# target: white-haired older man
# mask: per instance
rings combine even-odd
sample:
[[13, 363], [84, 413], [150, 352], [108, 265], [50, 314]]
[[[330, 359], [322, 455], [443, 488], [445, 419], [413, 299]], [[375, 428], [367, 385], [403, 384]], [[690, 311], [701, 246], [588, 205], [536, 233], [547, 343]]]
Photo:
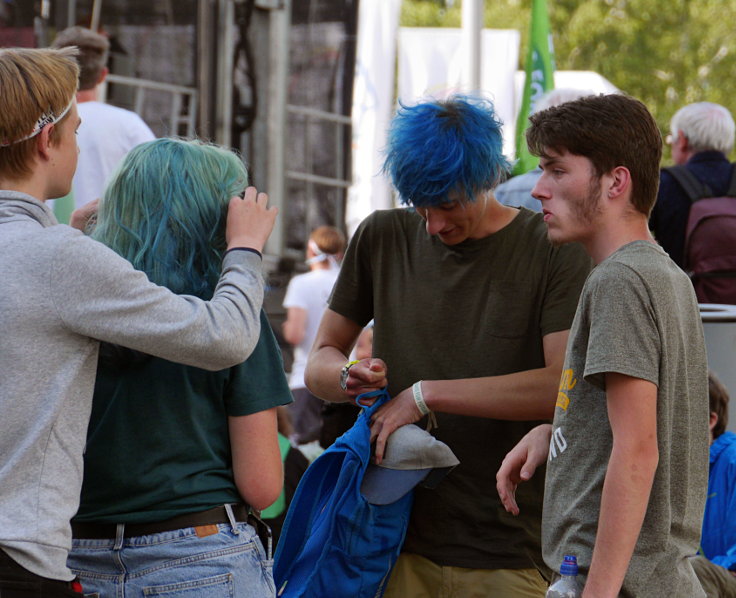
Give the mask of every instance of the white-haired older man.
[[[729, 111], [721, 105], [708, 102], [699, 102], [685, 106], [676, 112], [671, 121], [667, 143], [671, 144], [673, 161], [678, 165], [683, 165], [701, 182], [710, 188], [714, 196], [726, 195], [732, 175], [732, 166], [726, 156], [733, 150], [736, 127]], [[684, 267], [684, 256], [685, 233], [691, 203], [685, 191], [669, 171], [662, 169], [657, 200], [650, 218], [650, 226], [661, 246], [679, 266]]]

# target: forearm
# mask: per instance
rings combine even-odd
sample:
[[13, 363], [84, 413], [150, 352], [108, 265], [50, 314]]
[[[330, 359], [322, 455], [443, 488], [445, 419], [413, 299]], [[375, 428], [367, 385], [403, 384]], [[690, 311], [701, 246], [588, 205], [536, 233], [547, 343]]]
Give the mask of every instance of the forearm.
[[592, 560], [583, 596], [585, 598], [616, 598], [623, 583], [644, 519], [658, 461], [656, 447], [647, 446], [618, 448], [614, 445], [606, 475], [602, 494], [598, 526]]
[[335, 347], [331, 346], [315, 347], [309, 356], [305, 373], [305, 384], [312, 394], [324, 400], [337, 403], [349, 401], [351, 399], [340, 386], [339, 382], [341, 369], [348, 360], [348, 355]]
[[[260, 313], [262, 306], [264, 289], [261, 268], [261, 258], [250, 252], [237, 252], [224, 258], [223, 273], [209, 302], [196, 302], [193, 306], [183, 309], [180, 324], [171, 317], [166, 319], [159, 314], [152, 323], [151, 330], [158, 330], [158, 334], [147, 340], [150, 347], [146, 352], [171, 360], [213, 370], [218, 370], [241, 363], [250, 356], [258, 341], [260, 334]], [[177, 302], [187, 301], [191, 305], [193, 299], [176, 296]], [[171, 296], [165, 301], [170, 302]]]
[[295, 346], [299, 345], [303, 341], [304, 337], [304, 330], [296, 327], [293, 322], [285, 321], [282, 330], [284, 338], [290, 345]]
[[347, 402], [367, 391], [387, 386], [385, 363], [379, 359], [369, 358], [361, 360], [350, 368], [345, 391], [340, 384], [341, 372], [348, 360], [352, 349], [363, 327], [352, 320], [328, 308], [324, 313], [311, 351], [309, 355], [305, 372], [305, 382], [308, 388], [314, 395], [331, 402]]
[[289, 307], [287, 310], [287, 316], [282, 329], [285, 340], [292, 345], [297, 346], [303, 341], [306, 330], [307, 318], [307, 313], [304, 308], [294, 307]]
[[189, 296], [178, 296], [148, 281], [145, 275], [132, 269], [123, 259], [88, 238], [80, 236], [69, 243], [50, 267], [50, 287], [67, 300], [57, 303], [58, 313], [68, 328], [86, 336], [124, 346], [173, 361], [212, 370], [223, 369], [244, 361], [256, 345], [260, 332], [260, 312], [263, 294], [263, 283], [260, 258], [247, 251], [225, 257], [222, 276], [212, 300], [208, 302]]
[[277, 410], [275, 407], [246, 416], [229, 416], [228, 420], [234, 481], [239, 492], [245, 501], [257, 510], [265, 509], [277, 499], [281, 492], [284, 483], [283, 466], [280, 453], [277, 431]]
[[549, 419], [553, 416], [561, 372], [560, 366], [553, 366], [498, 376], [457, 380], [435, 380], [423, 381], [422, 385], [423, 395], [429, 408], [434, 411], [471, 416], [509, 420], [528, 420]]

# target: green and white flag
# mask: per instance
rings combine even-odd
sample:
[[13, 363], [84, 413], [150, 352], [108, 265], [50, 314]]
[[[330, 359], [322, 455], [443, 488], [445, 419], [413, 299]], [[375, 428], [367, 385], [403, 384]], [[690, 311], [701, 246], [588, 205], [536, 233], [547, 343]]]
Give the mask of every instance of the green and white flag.
[[554, 89], [554, 56], [552, 39], [550, 29], [546, 0], [533, 0], [530, 30], [530, 36], [525, 68], [525, 80], [521, 108], [518, 115], [516, 131], [516, 161], [513, 168], [513, 175], [522, 174], [531, 170], [537, 166], [539, 160], [529, 153], [525, 137], [525, 132], [529, 124], [528, 117], [532, 113], [535, 102], [546, 92]]

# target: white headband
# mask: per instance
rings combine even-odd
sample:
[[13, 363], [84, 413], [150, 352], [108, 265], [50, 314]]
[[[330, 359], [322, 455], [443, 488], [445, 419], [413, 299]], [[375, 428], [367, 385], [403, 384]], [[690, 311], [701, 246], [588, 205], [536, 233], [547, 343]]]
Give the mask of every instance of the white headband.
[[333, 255], [324, 253], [318, 246], [316, 242], [312, 238], [308, 242], [308, 246], [312, 251], [315, 255], [315, 256], [304, 261], [308, 266], [322, 261], [329, 261], [331, 268], [335, 268], [340, 267]]
[[31, 133], [19, 139], [11, 141], [4, 140], [0, 142], [0, 147], [6, 147], [29, 139], [39, 134], [44, 127], [50, 124], [54, 124], [61, 120], [69, 111], [74, 101], [74, 96], [72, 99], [63, 111], [57, 115], [55, 115], [51, 112], [43, 113], [36, 123]]

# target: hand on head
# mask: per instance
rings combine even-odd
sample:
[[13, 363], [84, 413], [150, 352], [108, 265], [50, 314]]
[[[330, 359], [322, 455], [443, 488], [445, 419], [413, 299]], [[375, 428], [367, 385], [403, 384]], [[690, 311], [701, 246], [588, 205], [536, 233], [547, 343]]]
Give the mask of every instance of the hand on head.
[[278, 211], [277, 207], [268, 207], [268, 195], [264, 193], [259, 193], [255, 187], [248, 187], [245, 192], [244, 198], [234, 197], [230, 200], [228, 210], [226, 232], [227, 248], [246, 247], [262, 251], [269, 236], [273, 229]]

